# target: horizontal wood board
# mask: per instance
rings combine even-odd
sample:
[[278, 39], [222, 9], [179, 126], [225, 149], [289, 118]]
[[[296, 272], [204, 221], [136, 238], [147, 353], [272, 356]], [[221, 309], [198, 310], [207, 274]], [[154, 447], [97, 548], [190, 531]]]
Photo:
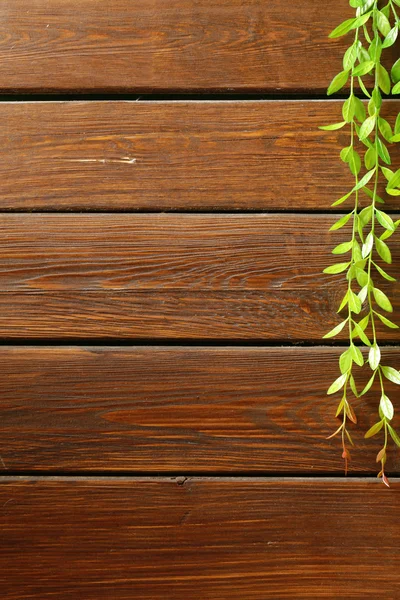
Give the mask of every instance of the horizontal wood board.
[[[323, 133], [318, 126], [342, 120], [341, 101], [154, 102], [46, 102], [0, 103], [0, 145], [2, 159], [0, 163], [0, 210], [104, 210], [145, 210], [149, 211], [180, 210], [286, 210], [302, 211], [329, 210], [332, 203], [354, 186], [354, 178], [339, 158], [340, 150], [350, 142], [349, 129]], [[393, 125], [400, 108], [400, 101], [387, 101], [384, 106], [384, 115]], [[400, 209], [400, 199], [386, 195], [387, 209]], [[391, 147], [393, 165], [400, 164], [400, 151], [395, 145]], [[369, 201], [365, 195], [360, 201]], [[379, 191], [384, 196], [383, 185]]]
[[3, 535], [0, 544], [0, 579], [3, 595], [9, 600], [55, 598], [62, 600], [73, 597], [97, 600], [110, 598], [148, 600], [211, 600], [277, 598], [281, 600], [336, 598], [394, 600], [398, 592], [400, 530], [398, 524], [400, 482], [394, 481], [390, 492], [376, 480], [322, 480], [180, 479], [123, 479], [1, 478], [0, 483], [0, 522]]
[[[326, 331], [341, 319], [336, 312], [345, 288], [343, 277], [321, 274], [324, 267], [339, 261], [329, 253], [335, 245], [350, 236], [349, 231], [328, 233], [329, 227], [337, 216], [316, 215], [238, 214], [141, 214], [131, 215], [109, 214], [1, 214], [0, 219], [2, 250], [0, 262], [0, 336], [4, 338], [88, 338], [125, 337], [130, 339], [147, 338], [256, 339], [283, 340], [319, 340]], [[399, 283], [382, 282], [381, 286], [393, 299], [396, 319], [400, 303]], [[388, 269], [396, 277], [399, 252], [399, 241], [395, 237], [392, 243], [394, 266]], [[398, 332], [382, 327], [381, 340], [398, 340]]]
[[341, 52], [347, 47], [344, 41], [327, 40], [332, 27], [353, 14], [346, 0], [328, 3], [322, 7], [313, 0], [295, 0], [283, 6], [281, 0], [168, 0], [142, 0], [136, 3], [129, 0], [115, 0], [110, 4], [97, 0], [3, 0], [0, 6], [0, 37], [1, 41], [0, 88], [3, 92], [136, 92], [140, 93], [205, 91], [212, 92], [320, 92], [326, 88], [330, 80], [341, 68]]
[[[326, 395], [327, 388], [339, 372], [338, 365], [339, 348], [169, 347], [97, 347], [1, 347], [0, 411], [2, 419], [0, 453], [3, 472], [45, 471], [52, 472], [135, 472], [274, 473], [278, 472], [323, 474], [343, 471], [339, 439], [326, 441], [338, 424], [334, 416], [338, 400]], [[360, 422], [351, 431], [357, 447], [352, 451], [351, 473], [376, 473], [375, 461], [382, 439], [364, 440], [362, 435], [375, 422], [380, 395], [378, 384], [362, 399], [353, 403]], [[399, 368], [400, 348], [384, 348], [382, 363]], [[387, 468], [391, 473], [400, 471], [400, 451], [391, 443]], [[367, 366], [363, 371], [356, 369], [355, 374], [360, 390], [370, 377]], [[388, 382], [385, 389], [394, 402], [398, 395], [395, 385]]]

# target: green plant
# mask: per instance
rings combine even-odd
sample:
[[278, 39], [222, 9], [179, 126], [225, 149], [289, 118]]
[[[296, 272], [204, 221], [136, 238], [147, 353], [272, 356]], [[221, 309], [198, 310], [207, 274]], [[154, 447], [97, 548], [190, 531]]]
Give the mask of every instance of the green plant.
[[[389, 150], [386, 144], [400, 141], [400, 113], [397, 117], [394, 128], [381, 116], [382, 92], [387, 95], [400, 93], [400, 58], [392, 66], [390, 74], [380, 61], [385, 49], [393, 46], [399, 34], [400, 22], [397, 12], [400, 0], [390, 0], [382, 7], [377, 0], [350, 0], [350, 6], [356, 10], [355, 17], [343, 22], [331, 32], [330, 37], [335, 38], [353, 32], [354, 40], [343, 56], [343, 70], [334, 77], [328, 89], [328, 95], [338, 92], [350, 81], [349, 95], [342, 105], [343, 121], [320, 128], [326, 130], [337, 130], [348, 125], [350, 143], [340, 153], [341, 160], [347, 164], [354, 178], [354, 187], [331, 205], [336, 207], [347, 201], [352, 201], [352, 210], [333, 224], [331, 230], [337, 230], [345, 226], [350, 227], [349, 239], [335, 247], [332, 252], [336, 255], [347, 255], [346, 261], [327, 267], [324, 272], [330, 274], [346, 273], [347, 289], [337, 312], [346, 311], [347, 317], [323, 337], [332, 338], [347, 328], [349, 345], [339, 358], [340, 375], [328, 389], [328, 394], [342, 393], [335, 416], [341, 418], [341, 424], [331, 437], [341, 434], [342, 450], [346, 474], [350, 457], [347, 441], [353, 444], [347, 425], [348, 420], [356, 423], [357, 419], [349, 398], [351, 392], [356, 398], [364, 395], [371, 387], [376, 377], [380, 384], [379, 419], [364, 435], [368, 438], [382, 432], [384, 436], [383, 446], [375, 459], [382, 465], [378, 476], [389, 486], [385, 470], [389, 435], [400, 448], [400, 439], [391, 424], [395, 409], [385, 390], [385, 378], [400, 385], [400, 371], [383, 365], [376, 327], [378, 320], [391, 329], [399, 327], [383, 313], [391, 313], [393, 309], [389, 298], [376, 283], [376, 278], [395, 281], [382, 267], [383, 263], [391, 264], [392, 258], [387, 241], [400, 224], [378, 207], [385, 202], [377, 193], [381, 177], [386, 183], [386, 192], [392, 196], [400, 196], [400, 169], [394, 172], [390, 167], [391, 161]], [[368, 362], [373, 374], [362, 391], [358, 392], [353, 372], [355, 365], [364, 366], [364, 357], [359, 345], [368, 346]], [[356, 94], [355, 84], [358, 82], [357, 90], [368, 102], [363, 102]], [[368, 200], [368, 206], [360, 207], [363, 198]]]

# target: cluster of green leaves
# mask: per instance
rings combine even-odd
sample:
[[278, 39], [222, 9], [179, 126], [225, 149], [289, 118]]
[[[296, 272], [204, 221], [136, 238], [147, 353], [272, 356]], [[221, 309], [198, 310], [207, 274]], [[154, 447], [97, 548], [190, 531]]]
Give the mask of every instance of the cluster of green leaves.
[[[385, 391], [385, 379], [400, 385], [400, 372], [392, 367], [383, 365], [376, 329], [377, 319], [390, 329], [399, 327], [384, 314], [393, 312], [391, 301], [376, 282], [376, 278], [394, 282], [394, 278], [381, 265], [393, 262], [387, 241], [400, 225], [379, 207], [384, 201], [378, 194], [378, 185], [381, 179], [385, 180], [387, 194], [400, 197], [400, 169], [393, 172], [388, 144], [400, 141], [400, 113], [392, 127], [381, 115], [382, 92], [387, 95], [400, 93], [400, 58], [395, 62], [389, 73], [380, 60], [384, 50], [395, 43], [399, 33], [400, 23], [396, 8], [400, 6], [400, 0], [390, 0], [382, 7], [377, 0], [349, 0], [350, 6], [356, 9], [356, 16], [343, 22], [331, 32], [330, 37], [335, 38], [354, 32], [354, 40], [343, 56], [343, 70], [334, 77], [328, 89], [328, 96], [338, 91], [350, 82], [350, 92], [342, 107], [342, 122], [320, 127], [331, 132], [349, 126], [349, 145], [342, 149], [340, 157], [354, 175], [354, 184], [348, 192], [332, 204], [336, 207], [346, 202], [352, 202], [352, 209], [331, 226], [332, 231], [350, 227], [349, 239], [335, 247], [332, 252], [336, 255], [346, 255], [346, 260], [327, 267], [324, 272], [330, 274], [346, 273], [347, 289], [337, 312], [346, 311], [347, 317], [323, 337], [331, 338], [348, 328], [349, 345], [339, 358], [340, 375], [328, 389], [328, 395], [340, 392], [341, 396], [335, 416], [341, 419], [341, 424], [331, 437], [341, 434], [342, 452], [346, 473], [350, 456], [346, 440], [353, 444], [347, 425], [348, 420], [356, 424], [357, 419], [350, 400], [351, 393], [357, 398], [367, 393], [376, 379], [380, 382], [379, 420], [365, 433], [366, 439], [384, 431], [383, 446], [376, 458], [381, 465], [379, 475], [385, 484], [389, 485], [385, 470], [389, 435], [400, 448], [400, 438], [391, 424], [394, 414], [394, 406]], [[358, 391], [353, 372], [355, 364], [362, 368], [367, 361], [372, 374], [364, 389]], [[368, 358], [366, 362], [359, 345], [368, 347]], [[364, 97], [364, 102], [354, 93], [357, 82], [357, 92]], [[361, 209], [361, 199], [365, 199], [368, 204]]]

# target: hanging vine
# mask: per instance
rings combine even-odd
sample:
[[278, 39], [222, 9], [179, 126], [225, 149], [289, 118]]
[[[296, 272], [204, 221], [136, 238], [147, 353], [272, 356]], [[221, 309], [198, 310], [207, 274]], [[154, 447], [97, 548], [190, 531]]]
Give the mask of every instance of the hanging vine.
[[[379, 381], [380, 388], [376, 422], [365, 434], [366, 439], [381, 433], [383, 437], [382, 447], [376, 458], [381, 467], [378, 475], [388, 487], [389, 482], [385, 473], [389, 437], [400, 447], [400, 438], [391, 424], [394, 414], [394, 407], [385, 390], [385, 379], [400, 385], [400, 372], [392, 367], [384, 366], [376, 327], [379, 321], [389, 328], [399, 327], [386, 316], [393, 311], [390, 299], [380, 287], [379, 281], [386, 280], [392, 282], [396, 280], [381, 265], [392, 263], [392, 255], [387, 241], [397, 229], [400, 221], [395, 221], [380, 208], [384, 201], [377, 193], [381, 179], [385, 182], [386, 192], [392, 196], [400, 196], [400, 169], [392, 171], [390, 154], [387, 143], [400, 142], [400, 112], [393, 127], [381, 116], [382, 92], [387, 95], [400, 93], [400, 57], [393, 65], [389, 73], [381, 61], [384, 50], [394, 45], [399, 34], [400, 22], [398, 15], [400, 0], [391, 0], [381, 8], [377, 0], [350, 0], [350, 6], [356, 10], [355, 17], [343, 22], [331, 32], [330, 37], [336, 38], [353, 32], [354, 38], [343, 57], [343, 70], [334, 77], [328, 89], [328, 96], [338, 92], [349, 82], [349, 95], [342, 105], [343, 121], [320, 128], [324, 130], [337, 130], [347, 126], [349, 130], [349, 145], [341, 149], [340, 158], [348, 166], [354, 178], [354, 185], [346, 194], [331, 205], [335, 207], [347, 202], [352, 204], [352, 209], [332, 225], [331, 230], [335, 231], [346, 225], [350, 226], [350, 238], [332, 249], [333, 255], [346, 255], [346, 260], [327, 267], [324, 272], [330, 274], [345, 274], [348, 287], [337, 312], [345, 312], [345, 319], [323, 337], [331, 338], [347, 330], [349, 345], [339, 358], [340, 375], [328, 389], [328, 394], [341, 394], [336, 413], [341, 422], [330, 438], [340, 435], [346, 474], [350, 457], [348, 444], [354, 445], [347, 426], [349, 421], [356, 423], [357, 419], [351, 403], [351, 396], [360, 397], [369, 391], [375, 380]], [[354, 365], [363, 367], [365, 360], [359, 346], [368, 346], [368, 364], [372, 373], [364, 389], [358, 391], [354, 375]], [[361, 198], [367, 199], [368, 205], [360, 209]], [[358, 82], [357, 92], [365, 97], [366, 103], [357, 96], [355, 87]]]

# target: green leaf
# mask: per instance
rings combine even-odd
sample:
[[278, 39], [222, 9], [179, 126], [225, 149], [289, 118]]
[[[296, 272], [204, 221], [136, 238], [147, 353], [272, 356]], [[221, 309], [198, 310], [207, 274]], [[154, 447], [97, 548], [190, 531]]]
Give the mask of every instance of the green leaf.
[[391, 46], [396, 42], [398, 35], [398, 28], [399, 27], [395, 26], [389, 32], [386, 36], [382, 45], [383, 49], [387, 48]]
[[390, 250], [386, 243], [378, 238], [375, 238], [375, 243], [376, 249], [379, 255], [387, 264], [391, 264], [392, 262], [392, 258]]
[[348, 321], [348, 319], [346, 319], [323, 336], [323, 339], [326, 339], [334, 337], [340, 333], [343, 329]]
[[366, 24], [372, 14], [373, 14], [372, 11], [356, 18], [355, 21], [352, 26], [351, 29], [355, 29], [361, 27]]
[[398, 189], [391, 189], [387, 187], [386, 190], [387, 193], [392, 196], [399, 196], [400, 194], [400, 190]]
[[344, 121], [342, 122], [333, 124], [319, 127], [320, 130], [329, 131], [333, 131], [341, 129], [342, 127], [346, 125], [346, 121]]
[[372, 386], [375, 378], [376, 372], [373, 373], [373, 374], [366, 385], [363, 390], [359, 395], [362, 396], [368, 392]]
[[368, 291], [368, 285], [364, 285], [360, 291], [359, 290], [358, 296], [362, 304], [363, 303], [364, 303], [367, 297]]
[[368, 169], [372, 169], [372, 168], [376, 163], [376, 151], [374, 147], [370, 147], [366, 152], [364, 156], [364, 160], [366, 168]]
[[400, 93], [400, 80], [399, 82], [395, 84], [392, 90], [393, 95], [394, 94], [396, 94]]
[[352, 215], [352, 213], [350, 213], [342, 217], [337, 221], [330, 227], [330, 231], [334, 231], [339, 229], [346, 225], [349, 220], [351, 219]]
[[399, 112], [396, 119], [394, 130], [395, 134], [400, 134], [400, 112]]
[[384, 271], [380, 266], [375, 263], [374, 264], [374, 265], [377, 270], [383, 278], [389, 281], [394, 282], [397, 280], [391, 276]]
[[358, 336], [365, 345], [370, 346], [371, 346], [371, 343], [367, 336], [360, 325], [360, 324], [355, 323], [354, 326], [354, 334]]
[[389, 231], [394, 231], [395, 229], [394, 223], [391, 217], [382, 211], [378, 210], [380, 209], [375, 209], [375, 211], [376, 217], [379, 223], [386, 229], [391, 230]]
[[363, 366], [364, 362], [363, 356], [360, 349], [356, 346], [353, 343], [350, 347], [351, 351], [351, 355], [355, 363], [359, 366]]
[[378, 123], [379, 129], [385, 139], [386, 139], [389, 143], [393, 135], [392, 129], [390, 125], [387, 120], [386, 120], [381, 117], [378, 118]]
[[349, 295], [348, 291], [347, 291], [343, 298], [339, 307], [337, 313], [340, 313], [343, 308], [347, 305], [348, 301]]
[[369, 116], [373, 116], [377, 113], [377, 109], [378, 110], [373, 98], [371, 98], [368, 103], [368, 112]]
[[357, 58], [358, 53], [358, 49], [360, 42], [356, 43], [353, 43], [346, 51], [343, 57], [343, 69], [346, 70], [350, 70], [353, 66], [354, 65]]
[[396, 83], [400, 81], [400, 58], [396, 60], [396, 61], [392, 67], [391, 72], [391, 76], [393, 83]]
[[347, 378], [347, 374], [343, 374], [339, 377], [332, 383], [327, 392], [328, 395], [334, 394], [342, 388], [346, 382]]
[[353, 27], [357, 19], [356, 18], [352, 18], [347, 20], [343, 22], [338, 26], [329, 34], [329, 38], [335, 38], [340, 37], [344, 35], [350, 31]]
[[[358, 324], [359, 328], [360, 326], [364, 332], [367, 327], [369, 322], [370, 316], [368, 313], [367, 315], [363, 317], [363, 318]], [[370, 343], [366, 344], [369, 345], [370, 345]]]
[[397, 135], [392, 136], [390, 140], [388, 140], [392, 143], [396, 143], [400, 141], [400, 134], [395, 134]]
[[361, 62], [358, 66], [354, 68], [353, 73], [354, 76], [358, 76], [360, 77], [365, 75], [371, 72], [375, 65], [374, 61], [363, 61], [365, 62]]
[[375, 311], [375, 313], [384, 325], [385, 325], [390, 328], [394, 329], [398, 329], [400, 327], [388, 319], [384, 316], [380, 314]]
[[375, 126], [376, 121], [376, 117], [374, 116], [369, 116], [364, 122], [361, 126], [359, 136], [360, 140], [363, 140], [369, 136], [373, 130]]
[[391, 87], [391, 83], [389, 74], [388, 72], [382, 64], [378, 63], [376, 68], [377, 72], [377, 76], [378, 84], [382, 91], [386, 94], [390, 94]]
[[394, 172], [390, 169], [386, 167], [382, 166], [381, 165], [381, 169], [386, 179], [389, 181], [394, 174]]
[[351, 290], [349, 290], [349, 299], [348, 299], [350, 310], [356, 314], [360, 313], [362, 309], [362, 304], [360, 298]]
[[375, 371], [379, 365], [381, 357], [381, 352], [379, 347], [375, 342], [370, 348], [368, 358], [369, 363], [370, 367], [373, 371]]
[[394, 408], [392, 403], [385, 393], [383, 393], [380, 400], [380, 407], [384, 416], [389, 420], [393, 420], [392, 419], [394, 415]]
[[372, 97], [374, 102], [377, 109], [378, 111], [381, 107], [382, 103], [382, 97], [380, 92], [378, 88], [376, 87], [375, 87], [372, 93]]
[[361, 89], [362, 90], [366, 97], [371, 98], [371, 96], [361, 78], [362, 77], [358, 77], [358, 81]]
[[336, 274], [340, 273], [344, 271], [348, 268], [351, 263], [349, 262], [345, 262], [347, 263], [338, 263], [328, 267], [323, 270], [324, 273], [331, 274]]
[[373, 212], [373, 208], [371, 204], [370, 206], [364, 208], [358, 215], [360, 226], [363, 227], [371, 221], [372, 216]]
[[382, 429], [383, 424], [383, 420], [381, 420], [373, 425], [365, 434], [364, 437], [367, 438], [373, 437], [375, 435]]
[[378, 10], [379, 11], [375, 11], [376, 23], [379, 30], [382, 34], [383, 36], [387, 36], [391, 30], [391, 26], [389, 21], [387, 17], [380, 11]]
[[368, 275], [365, 271], [361, 270], [363, 269], [355, 268], [355, 274], [358, 284], [362, 287], [364, 287], [368, 282]]
[[345, 405], [345, 399], [342, 399], [339, 404], [336, 411], [335, 417], [338, 417], [342, 411]]
[[359, 396], [358, 392], [353, 375], [350, 375], [350, 386], [352, 391], [354, 395], [354, 396], [358, 398]]
[[391, 8], [389, 3], [388, 3], [383, 7], [382, 6], [381, 11], [386, 17], [388, 20], [390, 17], [390, 8]]
[[370, 56], [373, 61], [377, 63], [380, 59], [381, 54], [382, 50], [382, 43], [380, 38], [378, 34], [376, 34], [372, 42], [369, 47], [368, 51]]
[[400, 385], [400, 373], [397, 369], [390, 367], [386, 366], [382, 366], [381, 368], [382, 372], [387, 379], [398, 385]]
[[[380, 236], [381, 241], [382, 240], [385, 240], [392, 236], [394, 232], [389, 230], [385, 230]], [[400, 222], [399, 220], [394, 223], [395, 229], [396, 230]]]
[[398, 187], [400, 183], [400, 169], [398, 169], [390, 179], [388, 182], [387, 187], [387, 189], [392, 189]]
[[340, 157], [343, 162], [348, 163], [350, 159], [350, 156], [353, 150], [352, 146], [347, 146], [343, 148], [342, 149], [340, 153]]
[[365, 107], [363, 103], [358, 97], [354, 96], [355, 112], [355, 116], [361, 124], [366, 118], [366, 112]]
[[364, 3], [364, 0], [349, 0], [349, 3], [352, 8], [362, 7]]
[[373, 248], [374, 238], [374, 237], [371, 231], [368, 235], [362, 248], [362, 256], [363, 258], [367, 258], [371, 252], [372, 248]]
[[358, 175], [361, 169], [361, 159], [357, 151], [353, 150], [350, 155], [349, 166], [350, 170], [353, 175]]
[[341, 373], [344, 374], [348, 372], [352, 365], [352, 358], [350, 348], [349, 348], [341, 354], [339, 360], [339, 365]]
[[334, 77], [331, 83], [328, 88], [327, 94], [328, 96], [340, 90], [347, 82], [349, 75], [349, 71], [342, 71]]
[[385, 203], [382, 198], [381, 198], [366, 187], [363, 187], [363, 190], [366, 195], [370, 198], [372, 199], [375, 198], [375, 201], [383, 204]]
[[361, 11], [363, 14], [371, 8], [374, 4], [374, 0], [363, 0], [363, 7], [361, 10]]
[[342, 243], [335, 247], [332, 251], [333, 254], [343, 254], [353, 249], [353, 239], [348, 242]]
[[390, 155], [387, 148], [384, 143], [383, 143], [379, 137], [376, 137], [376, 142], [378, 153], [380, 157], [385, 163], [390, 165], [391, 164], [391, 160]]
[[368, 171], [363, 177], [357, 184], [353, 189], [352, 192], [356, 191], [364, 187], [370, 180], [373, 176], [375, 172], [376, 169], [371, 169], [373, 170]]
[[353, 120], [355, 113], [355, 108], [354, 95], [350, 95], [350, 96], [344, 103], [342, 107], [342, 114], [344, 119], [347, 123], [351, 123]]
[[343, 203], [350, 197], [353, 192], [353, 190], [350, 191], [350, 192], [345, 195], [334, 202], [331, 206], [334, 207], [339, 205]]
[[[361, 248], [356, 238], [355, 238], [353, 242], [353, 263], [357, 263], [363, 260], [361, 252]], [[355, 267], [356, 271], [360, 270], [359, 265], [355, 265]]]
[[388, 426], [389, 432], [393, 440], [398, 447], [400, 447], [400, 439], [398, 435], [394, 429], [393, 429], [389, 423], [388, 422]]
[[373, 293], [376, 303], [384, 310], [388, 312], [393, 312], [393, 308], [389, 299], [384, 292], [377, 288], [373, 288]]

